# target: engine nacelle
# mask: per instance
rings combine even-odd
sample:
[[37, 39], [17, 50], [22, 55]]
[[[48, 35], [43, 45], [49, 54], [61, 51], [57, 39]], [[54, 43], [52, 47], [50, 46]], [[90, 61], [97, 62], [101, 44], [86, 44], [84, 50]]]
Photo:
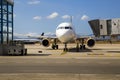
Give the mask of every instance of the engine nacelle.
[[45, 47], [49, 47], [50, 45], [50, 41], [46, 39], [42, 40], [42, 45]]
[[93, 47], [95, 44], [95, 40], [91, 38], [89, 38], [86, 43], [87, 43], [88, 48], [89, 47]]

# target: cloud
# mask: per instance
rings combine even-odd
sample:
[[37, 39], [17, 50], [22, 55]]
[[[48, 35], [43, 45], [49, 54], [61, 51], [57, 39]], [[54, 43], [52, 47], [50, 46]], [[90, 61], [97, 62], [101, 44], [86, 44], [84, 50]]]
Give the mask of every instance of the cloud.
[[69, 19], [71, 17], [69, 15], [65, 15], [61, 17], [64, 19]]
[[83, 15], [81, 18], [81, 20], [88, 20], [90, 18], [86, 15]]
[[18, 33], [14, 33], [14, 36], [19, 37], [24, 37], [25, 35]]
[[19, 38], [23, 38], [31, 36], [31, 37], [35, 36], [33, 37], [39, 37], [40, 35], [38, 33], [30, 32], [25, 34], [19, 33], [14, 33], [14, 36]]
[[16, 33], [14, 33], [14, 38], [26, 38], [27, 37], [26, 34]]
[[32, 18], [35, 20], [41, 20], [42, 17], [40, 16], [36, 16]]
[[31, 32], [28, 33], [24, 35], [28, 37], [29, 36], [34, 37], [32, 36], [36, 37], [41, 36], [37, 33]]
[[39, 4], [41, 2], [38, 0], [32, 0], [28, 2], [28, 4], [33, 5]]
[[53, 13], [46, 17], [49, 19], [53, 19], [56, 18], [59, 14], [56, 12]]
[[48, 32], [44, 34], [45, 36], [54, 35], [56, 34], [52, 32]]

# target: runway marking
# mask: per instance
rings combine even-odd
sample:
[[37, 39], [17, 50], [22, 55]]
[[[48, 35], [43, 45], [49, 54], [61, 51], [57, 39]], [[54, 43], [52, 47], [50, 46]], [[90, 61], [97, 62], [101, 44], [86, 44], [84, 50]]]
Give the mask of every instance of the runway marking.
[[86, 55], [104, 55], [104, 53], [89, 53]]
[[60, 54], [63, 55], [64, 55], [68, 52], [64, 51]]
[[63, 74], [59, 73], [9, 73], [11, 74], [5, 73], [7, 74], [0, 74], [0, 79], [3, 80], [22, 80], [20, 79], [25, 80], [119, 80], [120, 79], [120, 75], [118, 74], [76, 74], [62, 73]]

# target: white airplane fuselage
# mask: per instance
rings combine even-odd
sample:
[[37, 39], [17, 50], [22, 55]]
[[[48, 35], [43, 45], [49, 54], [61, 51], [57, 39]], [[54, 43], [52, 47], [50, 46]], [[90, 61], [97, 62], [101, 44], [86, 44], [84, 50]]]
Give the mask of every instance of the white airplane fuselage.
[[76, 39], [76, 34], [72, 24], [71, 23], [63, 22], [65, 23], [61, 23], [60, 26], [59, 24], [56, 30], [56, 35], [59, 40], [63, 43], [67, 43], [71, 41]]

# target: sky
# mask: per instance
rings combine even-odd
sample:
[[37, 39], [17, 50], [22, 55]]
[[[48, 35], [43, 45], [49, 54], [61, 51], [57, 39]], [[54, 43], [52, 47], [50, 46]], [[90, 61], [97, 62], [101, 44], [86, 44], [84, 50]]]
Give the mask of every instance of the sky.
[[65, 22], [70, 22], [70, 16], [74, 17], [73, 18], [72, 21], [77, 34], [87, 35], [92, 34], [93, 34], [89, 24], [88, 23], [89, 20], [98, 19], [107, 19], [116, 18], [120, 18], [120, 9], [119, 11], [120, 5], [120, 0], [14, 0], [14, 32], [15, 36], [21, 36], [30, 35], [34, 36], [35, 35], [39, 35], [43, 32], [45, 32], [47, 34], [51, 34], [55, 33], [56, 28], [60, 23]]

